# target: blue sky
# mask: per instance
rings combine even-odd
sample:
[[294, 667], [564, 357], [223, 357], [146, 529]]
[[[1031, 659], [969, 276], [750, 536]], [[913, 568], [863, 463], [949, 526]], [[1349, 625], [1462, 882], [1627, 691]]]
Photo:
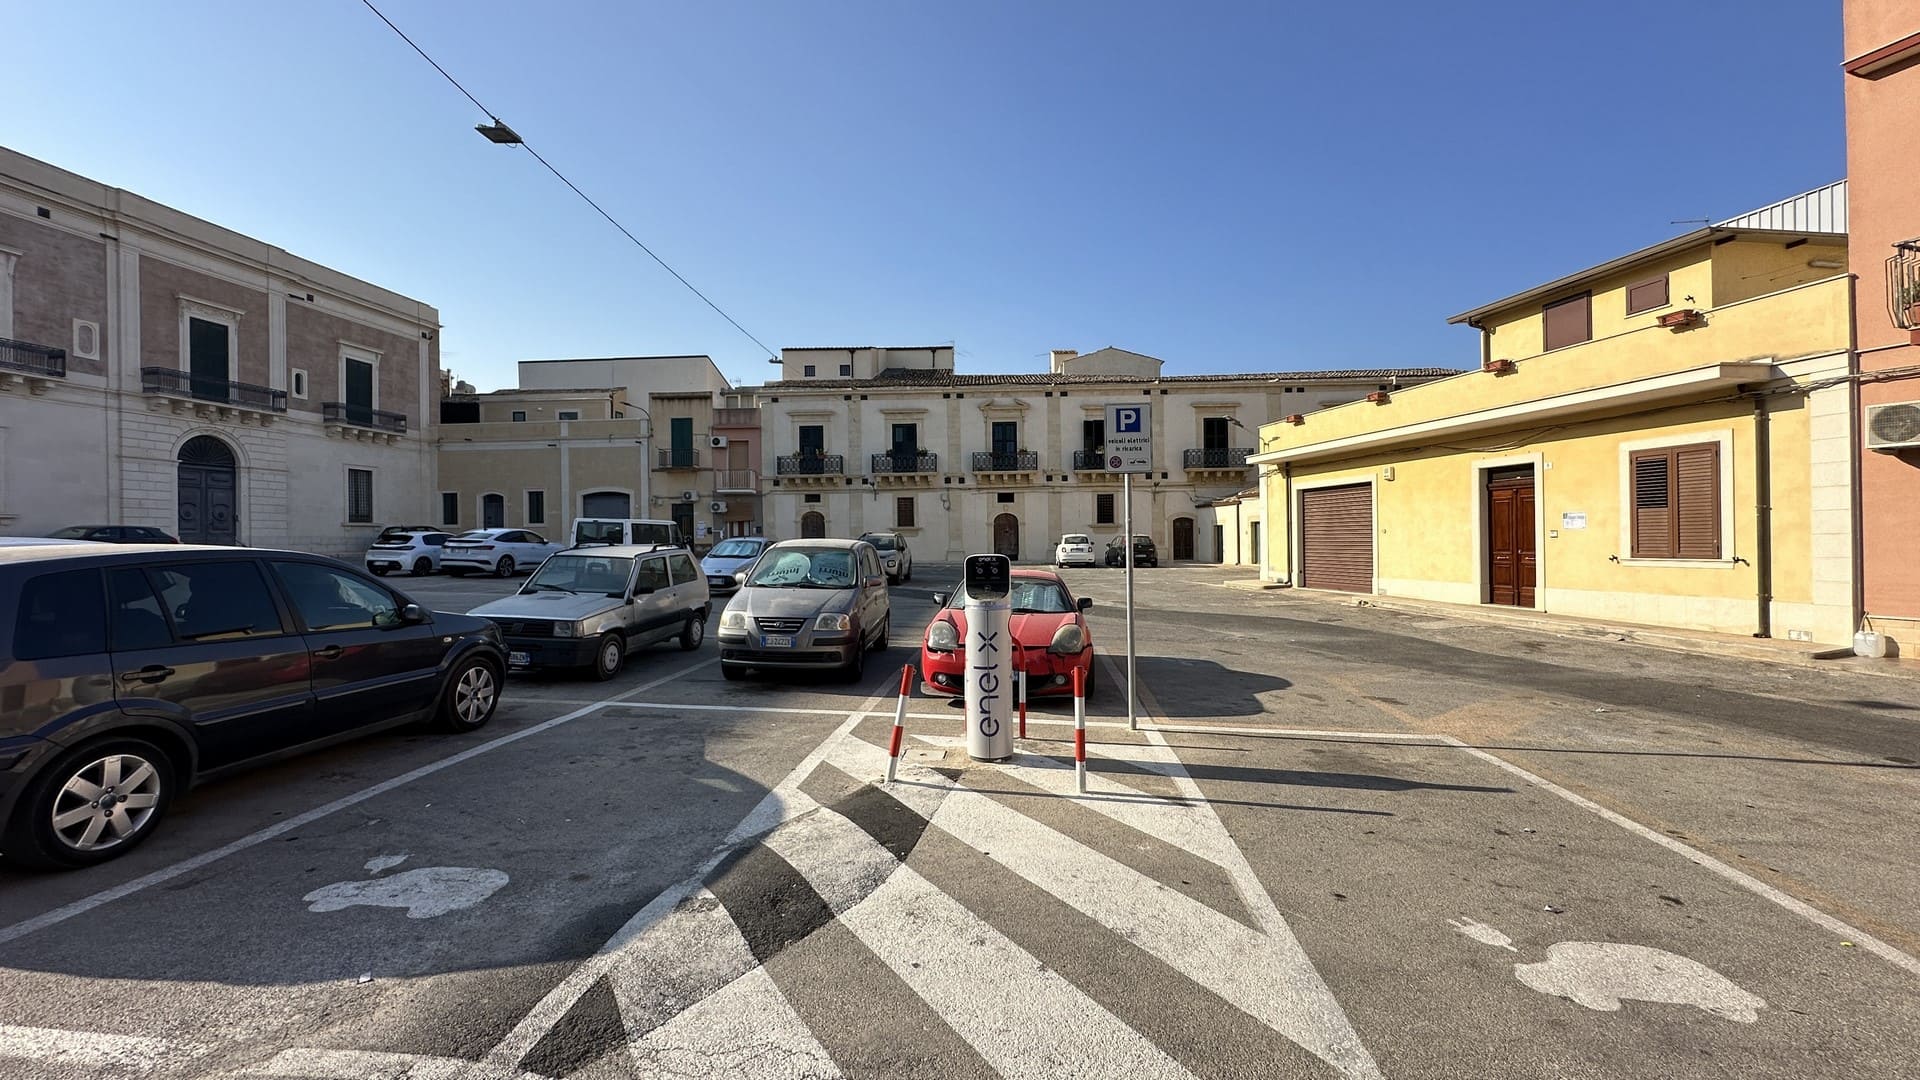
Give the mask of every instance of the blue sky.
[[[1689, 229], [1670, 220], [1728, 216], [1826, 183], [1844, 174], [1839, 3], [1806, 0], [1283, 4], [770, 2], [529, 4], [384, 0], [382, 10], [550, 160], [769, 346], [956, 343], [963, 371], [1034, 370], [1050, 348], [1125, 347], [1165, 358], [1170, 373], [1477, 363], [1474, 333], [1444, 324], [1449, 314]], [[14, 5], [0, 144], [170, 204], [438, 306], [446, 366], [485, 388], [512, 385], [514, 359], [704, 351], [738, 382], [769, 378], [765, 357], [520, 151], [491, 146], [471, 130], [484, 117], [358, 2], [64, 2]]]

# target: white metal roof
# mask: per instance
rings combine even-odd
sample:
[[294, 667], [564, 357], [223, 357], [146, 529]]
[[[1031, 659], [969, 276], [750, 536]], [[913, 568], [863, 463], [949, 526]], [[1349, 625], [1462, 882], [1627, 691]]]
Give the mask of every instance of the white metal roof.
[[1847, 232], [1847, 180], [1842, 180], [1717, 223], [1715, 227], [1725, 229], [1761, 229], [1788, 232], [1843, 234]]

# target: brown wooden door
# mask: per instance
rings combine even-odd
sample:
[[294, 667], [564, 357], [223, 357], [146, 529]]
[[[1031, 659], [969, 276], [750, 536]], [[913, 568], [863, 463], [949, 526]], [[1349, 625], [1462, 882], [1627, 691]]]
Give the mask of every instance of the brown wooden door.
[[[1313, 489], [1301, 492], [1301, 581], [1302, 587], [1368, 593], [1373, 591], [1374, 532], [1371, 484]], [[1252, 558], [1257, 561], [1257, 532], [1254, 533]]]
[[1172, 559], [1177, 560], [1191, 560], [1195, 558], [1195, 524], [1193, 518], [1181, 517], [1175, 519], [1172, 524]]
[[1015, 514], [1003, 513], [996, 517], [993, 524], [994, 551], [1012, 560], [1019, 560], [1019, 523]]
[[1501, 470], [1490, 473], [1487, 484], [1489, 567], [1489, 600], [1492, 604], [1525, 607], [1534, 607], [1537, 564], [1534, 479], [1530, 467], [1518, 470]]
[[825, 518], [820, 512], [810, 511], [803, 515], [801, 522], [801, 538], [825, 538]]

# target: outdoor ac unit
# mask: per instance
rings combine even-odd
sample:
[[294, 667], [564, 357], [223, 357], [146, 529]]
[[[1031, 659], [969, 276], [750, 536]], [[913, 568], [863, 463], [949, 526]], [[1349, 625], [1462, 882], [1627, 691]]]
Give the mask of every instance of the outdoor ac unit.
[[1920, 447], [1920, 403], [1893, 403], [1867, 406], [1865, 412], [1867, 431], [1866, 448], [1877, 451], [1890, 451]]
[[712, 435], [709, 442], [710, 448], [717, 449], [726, 449], [729, 445], [728, 437], [719, 435]]
[[728, 507], [726, 502], [721, 500], [715, 500], [710, 502], [709, 507], [710, 513], [717, 514], [722, 514], [727, 512]]
[[680, 502], [692, 502], [696, 500], [698, 493], [692, 490], [685, 490], [680, 495]]

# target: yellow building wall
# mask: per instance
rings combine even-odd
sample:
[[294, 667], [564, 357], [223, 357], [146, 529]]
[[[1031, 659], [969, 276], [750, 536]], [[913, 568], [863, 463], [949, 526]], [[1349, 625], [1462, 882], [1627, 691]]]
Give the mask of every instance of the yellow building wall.
[[[1719, 245], [1713, 249], [1712, 270], [1714, 303], [1728, 304], [1833, 276], [1846, 268], [1848, 255], [1845, 244], [1809, 243], [1785, 249], [1781, 243], [1740, 240]], [[1808, 264], [1813, 261], [1837, 263], [1838, 267], [1815, 267]]]
[[[1705, 245], [1632, 270], [1568, 288], [1566, 292], [1543, 301], [1547, 304], [1591, 289], [1592, 335], [1595, 340], [1655, 326], [1660, 315], [1681, 307], [1706, 308], [1715, 304], [1713, 258]], [[1534, 303], [1525, 307], [1496, 313], [1481, 322], [1491, 337], [1491, 358], [1524, 359], [1542, 354], [1544, 325], [1543, 303]], [[1626, 289], [1662, 274], [1669, 275], [1669, 305], [1630, 316], [1626, 315]]]

